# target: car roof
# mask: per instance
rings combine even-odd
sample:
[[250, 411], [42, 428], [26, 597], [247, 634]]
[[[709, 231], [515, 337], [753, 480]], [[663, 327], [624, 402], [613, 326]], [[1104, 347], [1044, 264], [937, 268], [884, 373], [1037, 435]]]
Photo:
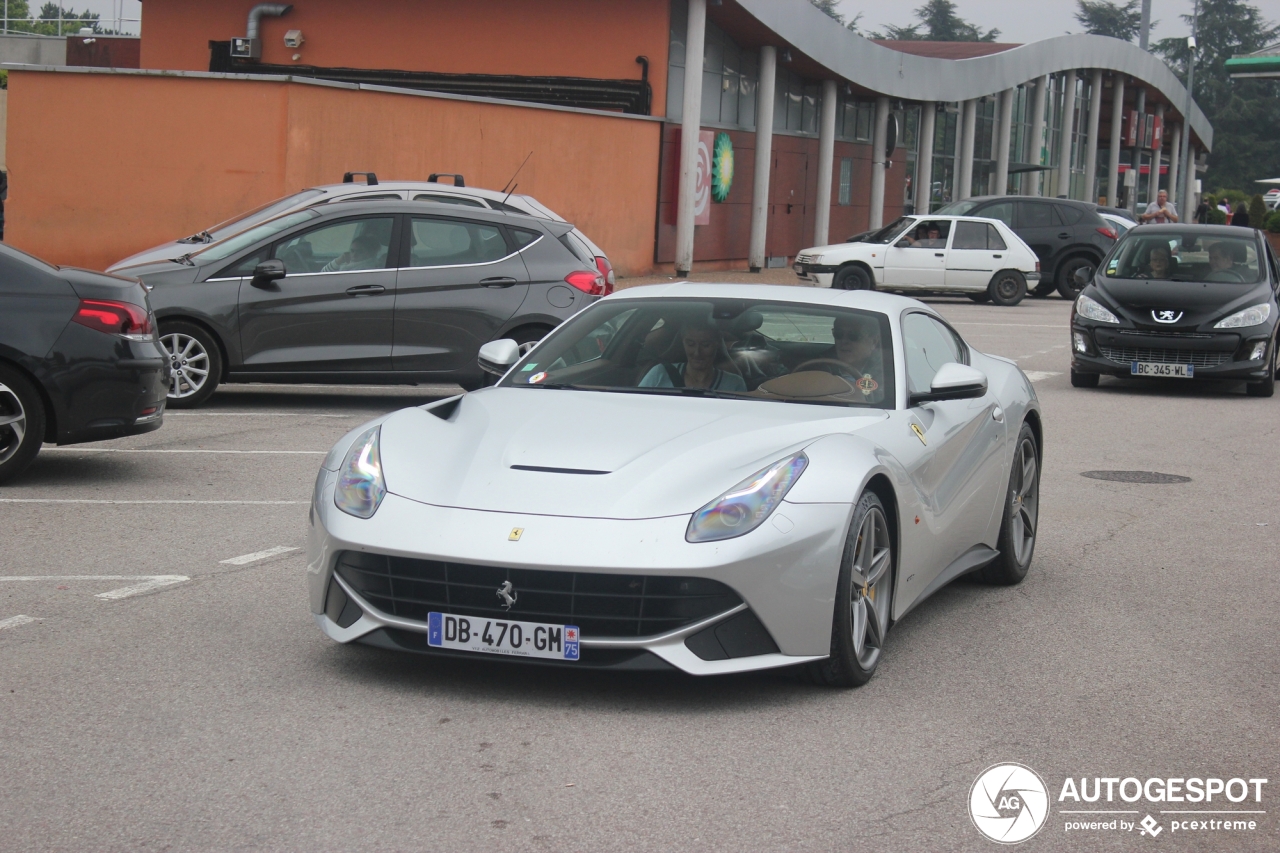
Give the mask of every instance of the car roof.
[[1033, 201], [1058, 203], [1082, 208], [1088, 210], [1097, 209], [1096, 203], [1064, 198], [1053, 198], [1041, 196], [990, 195], [984, 196], [974, 196], [965, 200], [976, 202], [981, 202], [1005, 200]]
[[847, 307], [879, 312], [894, 316], [909, 308], [923, 309], [937, 316], [936, 311], [916, 299], [884, 292], [863, 290], [842, 290], [784, 285], [696, 282], [678, 281], [676, 282], [630, 287], [605, 298], [611, 300], [646, 298], [752, 299], [838, 307]]
[[1182, 234], [1188, 233], [1197, 234], [1205, 234], [1222, 237], [1237, 237], [1248, 235], [1256, 239], [1258, 233], [1256, 229], [1227, 225], [1207, 225], [1180, 223], [1168, 223], [1166, 224], [1145, 224], [1135, 225], [1125, 236], [1135, 233], [1148, 234], [1159, 231], [1160, 232]]
[[470, 219], [510, 224], [515, 223], [538, 224], [546, 228], [571, 229], [572, 224], [524, 214], [476, 207], [460, 207], [455, 204], [393, 199], [379, 200], [335, 199], [329, 203], [308, 208], [317, 211], [322, 217], [345, 216], [358, 212], [401, 213], [427, 213], [455, 218]]
[[[473, 196], [491, 200], [502, 200], [507, 198], [507, 193], [478, 187], [470, 187], [424, 181], [388, 181], [380, 180], [377, 184], [351, 183], [342, 183], [318, 185], [309, 188], [334, 195], [370, 192], [412, 190], [467, 196]], [[520, 194], [511, 194], [511, 198], [524, 200], [529, 197]]]

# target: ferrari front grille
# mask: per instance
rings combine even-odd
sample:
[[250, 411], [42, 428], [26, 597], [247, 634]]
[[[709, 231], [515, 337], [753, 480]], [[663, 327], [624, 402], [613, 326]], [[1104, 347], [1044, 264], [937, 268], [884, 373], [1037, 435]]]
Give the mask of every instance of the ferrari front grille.
[[1174, 364], [1190, 364], [1196, 367], [1215, 367], [1232, 361], [1233, 352], [1197, 351], [1174, 349], [1144, 348], [1128, 348], [1100, 347], [1101, 354], [1110, 360], [1121, 363], [1140, 362]]
[[[430, 611], [495, 619], [578, 625], [584, 637], [642, 637], [669, 632], [738, 606], [742, 601], [726, 584], [703, 578], [642, 575], [624, 575], [500, 567], [352, 552], [339, 553], [336, 573], [369, 604], [387, 614], [426, 623]], [[508, 609], [499, 589], [503, 588], [514, 601]]]

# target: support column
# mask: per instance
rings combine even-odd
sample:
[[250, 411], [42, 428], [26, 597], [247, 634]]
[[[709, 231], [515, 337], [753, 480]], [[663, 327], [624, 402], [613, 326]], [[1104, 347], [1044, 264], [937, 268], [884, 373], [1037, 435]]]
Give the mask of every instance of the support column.
[[1064, 80], [1059, 150], [1059, 162], [1057, 186], [1055, 195], [1070, 197], [1070, 187], [1076, 96], [1077, 72], [1073, 69], [1066, 72]]
[[932, 195], [932, 183], [933, 151], [936, 126], [937, 102], [927, 101], [921, 105], [921, 114], [918, 139], [917, 166], [915, 181], [915, 208], [913, 212], [927, 214], [930, 210]]
[[772, 145], [777, 51], [773, 45], [761, 46], [759, 66], [759, 79], [756, 98], [755, 166], [748, 261], [750, 270], [758, 273], [765, 265], [766, 242], [769, 205], [769, 194], [772, 165]]
[[869, 218], [869, 229], [878, 229], [884, 226], [884, 202], [886, 171], [886, 157], [885, 148], [887, 141], [887, 130], [890, 102], [888, 97], [877, 97], [876, 102], [873, 135], [873, 148]]
[[[1031, 133], [1029, 141], [1028, 163], [1045, 166], [1045, 114], [1048, 90], [1050, 85], [1050, 75], [1045, 75], [1036, 82], [1036, 89], [1033, 101], [1033, 112]], [[1041, 196], [1044, 179], [1044, 173], [1040, 171], [1031, 172], [1031, 190], [1028, 195]]]
[[1096, 179], [1103, 75], [1100, 69], [1093, 72], [1090, 82], [1090, 95], [1086, 142], [1085, 185], [1086, 201], [1097, 201]]
[[1136, 212], [1138, 204], [1137, 198], [1140, 186], [1140, 176], [1141, 152], [1144, 141], [1142, 129], [1145, 122], [1145, 112], [1146, 92], [1144, 87], [1138, 86], [1137, 93], [1136, 110], [1139, 119], [1137, 139], [1131, 154], [1131, 162], [1135, 175], [1135, 183], [1133, 192], [1129, 196], [1127, 208], [1132, 212]]
[[1125, 80], [1124, 75], [1116, 73], [1113, 80], [1113, 98], [1111, 116], [1108, 183], [1108, 206], [1117, 206], [1120, 198], [1120, 185], [1119, 168], [1121, 156], [1121, 135], [1125, 90]]
[[676, 246], [675, 270], [678, 276], [688, 275], [692, 268], [694, 250], [695, 188], [698, 157], [697, 153], [701, 111], [702, 75], [705, 42], [706, 0], [688, 0], [688, 17], [685, 59], [685, 71], [677, 205]]
[[[1179, 176], [1181, 148], [1181, 128], [1179, 124], [1169, 128], [1166, 135], [1170, 137], [1170, 148], [1169, 173], [1167, 185], [1170, 202], [1176, 205], [1180, 196]], [[1179, 210], [1180, 221], [1187, 221], [1187, 214]]]
[[998, 104], [998, 123], [996, 137], [996, 165], [994, 194], [1005, 196], [1008, 192], [1008, 177], [1009, 171], [1012, 117], [1016, 92], [1013, 87], [1002, 92]]
[[835, 80], [828, 79], [822, 82], [822, 98], [820, 118], [817, 181], [817, 198], [814, 223], [814, 246], [828, 245], [830, 216], [832, 200], [832, 186], [837, 97], [837, 85]]
[[[1163, 136], [1161, 145], [1153, 148], [1152, 154], [1151, 175], [1149, 186], [1149, 200], [1156, 200], [1161, 184], [1160, 173], [1163, 151]], [[1165, 113], [1165, 104], [1157, 104], [1155, 108], [1155, 116], [1162, 121]]]
[[975, 139], [977, 99], [970, 99], [962, 103], [961, 114], [961, 129], [960, 158], [956, 170], [957, 176], [956, 199], [963, 200], [972, 196], [972, 186]]
[[[1186, 174], [1182, 177], [1185, 187], [1182, 199], [1185, 208], [1191, 208], [1194, 214], [1194, 207], [1198, 205], [1198, 200], [1196, 196], [1197, 152], [1190, 139], [1189, 130], [1183, 130], [1188, 136], [1186, 147], [1188, 155]], [[1184, 118], [1184, 127], [1189, 128], [1189, 116]]]

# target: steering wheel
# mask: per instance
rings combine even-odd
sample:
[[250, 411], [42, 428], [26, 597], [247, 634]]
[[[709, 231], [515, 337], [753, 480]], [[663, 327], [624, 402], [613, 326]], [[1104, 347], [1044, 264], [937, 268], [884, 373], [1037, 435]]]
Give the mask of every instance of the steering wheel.
[[1212, 272], [1206, 277], [1211, 281], [1238, 282], [1242, 283], [1245, 281], [1244, 277], [1235, 269], [1226, 269], [1222, 270], [1216, 270]]
[[810, 360], [802, 363], [791, 371], [793, 373], [799, 372], [812, 365], [824, 364], [838, 367], [843, 369], [846, 373], [853, 374], [853, 369], [845, 363], [837, 359], [824, 357]]

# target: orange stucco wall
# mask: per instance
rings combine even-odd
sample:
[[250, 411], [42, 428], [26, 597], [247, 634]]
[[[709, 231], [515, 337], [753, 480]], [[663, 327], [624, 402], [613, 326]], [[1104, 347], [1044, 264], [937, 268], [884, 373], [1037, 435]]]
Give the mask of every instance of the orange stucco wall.
[[[649, 56], [654, 105], [665, 105], [670, 6], [669, 0], [333, 0], [296, 0], [286, 16], [262, 18], [263, 63], [294, 63], [321, 66], [484, 74], [639, 79], [638, 55]], [[143, 7], [142, 68], [208, 71], [210, 40], [225, 41], [245, 33], [247, 14], [256, 0], [147, 0]], [[284, 47], [283, 36], [288, 29], [301, 29], [306, 42], [297, 50]]]
[[577, 225], [606, 251], [621, 275], [638, 275], [652, 270], [661, 124], [648, 120], [292, 83], [116, 74], [10, 71], [8, 150], [10, 193], [6, 209], [6, 241], [55, 263], [100, 269], [136, 251], [199, 230], [252, 207], [310, 185], [337, 182], [345, 170], [376, 171], [381, 179], [424, 180], [430, 172], [462, 172], [471, 186], [501, 188], [530, 151], [534, 152], [518, 178], [520, 188]]

